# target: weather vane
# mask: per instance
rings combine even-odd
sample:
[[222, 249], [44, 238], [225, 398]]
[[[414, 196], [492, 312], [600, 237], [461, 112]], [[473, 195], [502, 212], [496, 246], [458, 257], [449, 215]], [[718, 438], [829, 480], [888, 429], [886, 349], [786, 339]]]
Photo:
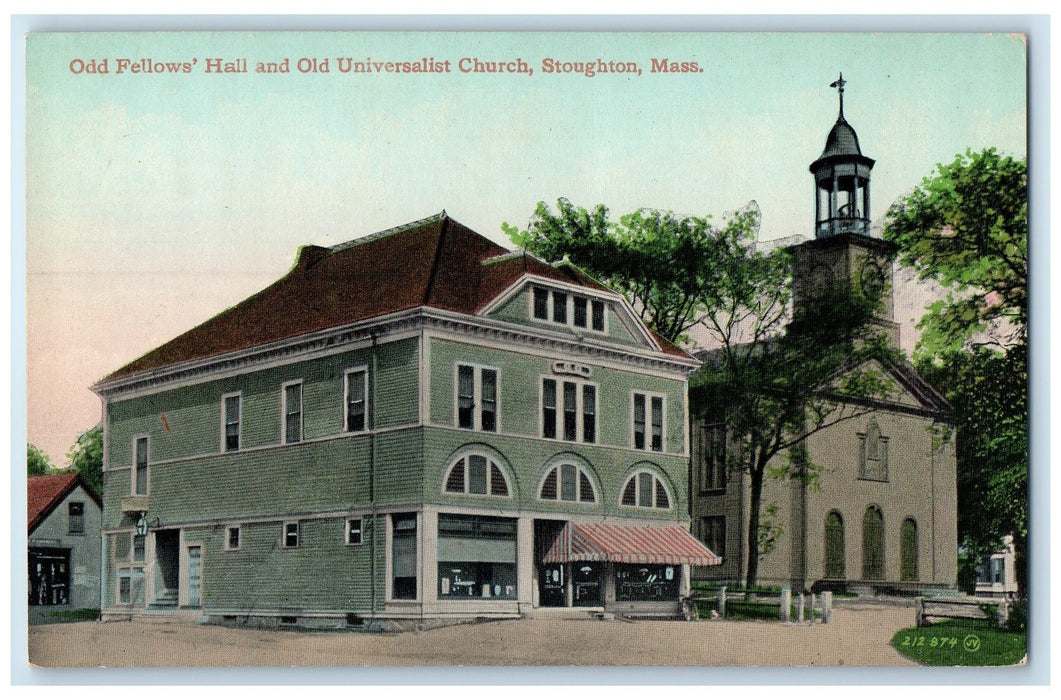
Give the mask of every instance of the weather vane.
[[830, 84], [830, 87], [837, 88], [839, 95], [839, 114], [842, 119], [843, 117], [843, 102], [844, 86], [846, 82], [843, 78], [841, 72], [837, 81]]

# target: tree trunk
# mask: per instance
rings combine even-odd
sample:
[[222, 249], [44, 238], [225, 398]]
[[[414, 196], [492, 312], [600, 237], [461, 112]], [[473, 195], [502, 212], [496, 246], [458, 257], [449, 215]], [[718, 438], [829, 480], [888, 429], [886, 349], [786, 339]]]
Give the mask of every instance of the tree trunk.
[[764, 469], [764, 465], [760, 465], [757, 461], [750, 471], [750, 495], [747, 540], [747, 547], [748, 555], [745, 586], [745, 598], [750, 599], [752, 587], [756, 585], [758, 573], [759, 553], [759, 545], [758, 538]]

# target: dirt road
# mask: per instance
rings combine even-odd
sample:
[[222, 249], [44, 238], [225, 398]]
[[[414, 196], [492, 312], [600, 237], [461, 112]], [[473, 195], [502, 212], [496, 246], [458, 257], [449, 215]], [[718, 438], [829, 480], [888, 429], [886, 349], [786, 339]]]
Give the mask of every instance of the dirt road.
[[838, 607], [830, 624], [799, 625], [768, 622], [702, 621], [698, 622], [563, 620], [532, 619], [461, 625], [401, 634], [313, 633], [236, 629], [177, 622], [93, 622], [29, 627], [28, 651], [32, 664], [45, 667], [316, 666], [582, 665], [607, 666], [915, 666], [887, 644], [895, 631], [913, 623], [910, 608], [858, 603]]

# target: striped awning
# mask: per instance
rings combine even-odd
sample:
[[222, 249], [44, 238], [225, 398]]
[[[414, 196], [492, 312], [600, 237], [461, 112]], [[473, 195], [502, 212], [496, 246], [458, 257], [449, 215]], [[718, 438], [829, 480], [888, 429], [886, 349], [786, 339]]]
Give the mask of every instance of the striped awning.
[[638, 564], [684, 564], [696, 566], [711, 566], [721, 564], [721, 559], [680, 526], [666, 526], [658, 527], [605, 524], [577, 524], [568, 522], [542, 557], [542, 563], [560, 563], [580, 561], [601, 561]]

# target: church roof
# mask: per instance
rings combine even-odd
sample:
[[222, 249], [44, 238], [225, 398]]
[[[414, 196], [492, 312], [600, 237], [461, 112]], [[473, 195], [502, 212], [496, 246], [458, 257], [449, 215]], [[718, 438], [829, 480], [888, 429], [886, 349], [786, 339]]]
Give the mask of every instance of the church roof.
[[819, 159], [823, 159], [833, 156], [839, 156], [862, 155], [857, 134], [853, 128], [841, 115], [829, 133], [824, 149]]
[[[330, 247], [303, 245], [293, 268], [272, 285], [108, 375], [101, 383], [177, 364], [206, 359], [418, 307], [427, 307], [474, 315], [526, 273], [602, 291], [609, 290], [575, 266], [565, 263], [549, 264], [528, 254], [510, 251], [452, 219], [444, 213]], [[659, 345], [663, 353], [687, 357], [684, 352], [663, 340]]]

